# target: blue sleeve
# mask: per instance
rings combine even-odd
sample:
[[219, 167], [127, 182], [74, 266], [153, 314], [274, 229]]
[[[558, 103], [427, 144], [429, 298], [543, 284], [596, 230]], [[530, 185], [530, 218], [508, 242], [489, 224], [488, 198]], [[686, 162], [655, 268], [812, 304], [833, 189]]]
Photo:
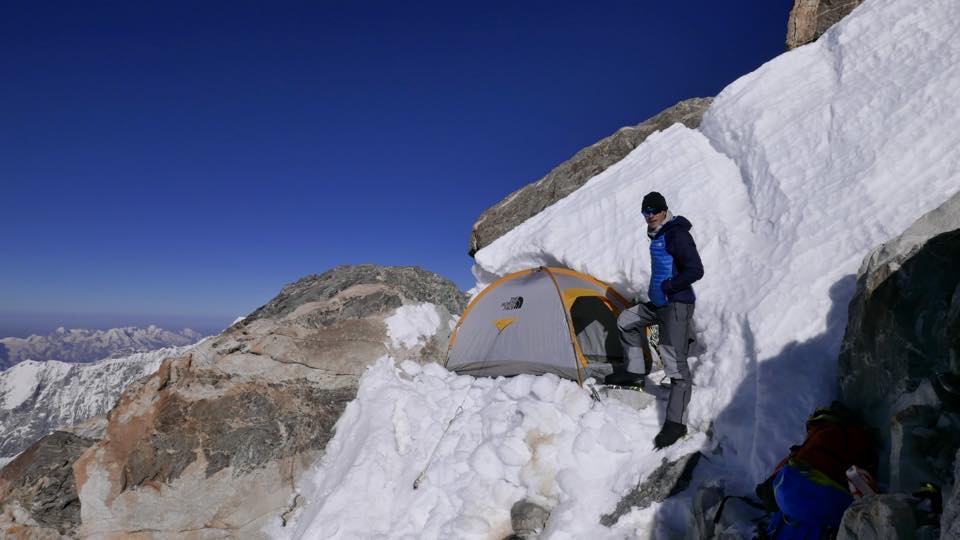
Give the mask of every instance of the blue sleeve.
[[673, 256], [676, 272], [674, 276], [664, 282], [664, 292], [669, 295], [689, 287], [696, 281], [703, 277], [704, 269], [695, 243], [688, 230], [676, 230], [667, 241], [667, 251]]

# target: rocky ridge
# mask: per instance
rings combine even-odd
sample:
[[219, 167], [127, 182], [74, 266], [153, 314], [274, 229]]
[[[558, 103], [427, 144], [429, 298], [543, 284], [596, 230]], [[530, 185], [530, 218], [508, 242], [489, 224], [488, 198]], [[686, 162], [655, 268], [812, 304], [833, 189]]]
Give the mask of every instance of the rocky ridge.
[[[38, 534], [75, 530], [81, 537], [102, 538], [135, 535], [146, 538], [262, 537], [260, 530], [267, 521], [289, 515], [301, 502], [294, 495], [295, 480], [319, 458], [345, 405], [354, 398], [358, 379], [368, 365], [385, 354], [416, 361], [431, 356], [446, 342], [451, 322], [467, 301], [452, 282], [416, 267], [341, 266], [286, 286], [276, 298], [230, 328], [179, 357], [166, 360], [154, 374], [132, 385], [109, 414], [101, 437], [73, 463], [80, 520], [72, 514], [51, 520], [43, 510], [24, 511], [23, 489], [1, 498], [0, 531], [28, 530]], [[433, 334], [399, 346], [390, 338], [388, 321], [401, 307], [431, 305], [440, 316]], [[46, 453], [29, 451], [7, 466], [24, 468]]]
[[865, 0], [795, 0], [795, 4], [790, 13], [785, 47], [789, 50], [814, 41], [822, 35], [828, 29], [845, 17]]
[[481, 214], [473, 225], [468, 253], [472, 255], [518, 225], [582, 186], [590, 179], [622, 159], [652, 134], [679, 122], [690, 128], [697, 128], [703, 115], [713, 98], [690, 98], [680, 102], [635, 126], [621, 128], [615, 133], [579, 151], [572, 157], [559, 165], [541, 179], [514, 192]]

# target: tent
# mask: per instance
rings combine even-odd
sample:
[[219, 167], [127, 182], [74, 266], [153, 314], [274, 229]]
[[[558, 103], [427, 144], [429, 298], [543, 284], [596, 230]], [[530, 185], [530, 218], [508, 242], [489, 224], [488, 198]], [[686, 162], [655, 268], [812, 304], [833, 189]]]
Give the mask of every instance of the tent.
[[618, 314], [629, 305], [628, 301], [611, 287], [588, 275], [567, 269], [538, 267], [509, 274], [486, 288], [470, 302], [452, 333], [445, 367], [458, 373], [479, 376], [509, 376], [524, 373], [540, 374], [551, 373], [582, 383], [585, 378], [607, 374], [624, 359], [616, 322]]

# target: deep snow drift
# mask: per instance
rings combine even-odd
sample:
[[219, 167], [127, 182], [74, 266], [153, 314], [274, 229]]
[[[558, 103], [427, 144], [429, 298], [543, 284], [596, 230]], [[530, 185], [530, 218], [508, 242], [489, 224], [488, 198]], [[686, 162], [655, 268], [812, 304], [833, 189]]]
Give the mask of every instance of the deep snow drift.
[[[707, 273], [696, 286], [698, 338], [705, 352], [691, 359], [695, 384], [689, 424], [699, 432], [664, 452], [653, 452], [650, 441], [663, 419], [663, 402], [636, 412], [613, 401], [594, 403], [576, 384], [547, 376], [494, 380], [454, 376], [435, 366], [377, 364], [362, 380], [360, 392], [337, 425], [337, 433], [313, 476], [302, 483], [305, 505], [291, 526], [271, 529], [277, 537], [338, 538], [501, 538], [509, 532], [509, 509], [515, 501], [528, 497], [553, 509], [543, 538], [671, 537], [685, 524], [688, 500], [681, 498], [627, 515], [610, 529], [598, 525], [599, 518], [666, 457], [700, 448], [712, 461], [698, 470], [698, 480], [723, 481], [731, 492], [749, 493], [791, 445], [802, 440], [803, 420], [812, 408], [834, 398], [836, 360], [857, 269], [870, 249], [893, 237], [960, 189], [960, 111], [953, 102], [960, 91], [960, 4], [954, 0], [870, 0], [813, 44], [788, 52], [730, 85], [718, 96], [697, 132], [677, 125], [651, 137], [617, 165], [476, 254], [478, 286], [510, 272], [537, 265], [558, 265], [589, 273], [633, 295], [643, 296], [649, 273], [648, 243], [638, 203], [647, 191], [661, 190], [674, 212], [690, 218]], [[422, 487], [412, 490], [413, 480], [430, 463]]]
[[[574, 382], [551, 375], [490, 379], [455, 375], [435, 363], [422, 366], [406, 360], [398, 370], [390, 359], [381, 359], [364, 377], [357, 399], [348, 406], [337, 425], [337, 433], [313, 476], [300, 487], [308, 505], [300, 519], [290, 528], [273, 527], [274, 536], [292, 538], [410, 538], [502, 539], [511, 533], [510, 508], [515, 501], [528, 498], [553, 509], [549, 538], [597, 538], [630, 536], [653, 526], [654, 509], [632, 513], [609, 530], [598, 523], [599, 514], [611, 512], [622, 495], [634, 487], [642, 475], [657, 467], [664, 456], [674, 458], [704, 446], [707, 437], [700, 433], [662, 452], [652, 451], [652, 439], [660, 427], [656, 415], [641, 413], [611, 398], [598, 403]], [[412, 484], [426, 470], [418, 490]]]

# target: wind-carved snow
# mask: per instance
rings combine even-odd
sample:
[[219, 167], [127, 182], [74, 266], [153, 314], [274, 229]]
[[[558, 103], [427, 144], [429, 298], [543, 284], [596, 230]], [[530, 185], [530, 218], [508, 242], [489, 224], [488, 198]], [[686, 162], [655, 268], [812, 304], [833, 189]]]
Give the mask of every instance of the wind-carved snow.
[[[695, 384], [689, 424], [697, 433], [662, 452], [653, 452], [650, 441], [663, 420], [663, 402], [638, 412], [612, 401], [596, 403], [577, 384], [550, 376], [519, 376], [508, 380], [460, 377], [431, 364], [420, 369], [380, 362], [364, 376], [356, 402], [349, 404], [323, 459], [301, 488], [307, 503], [292, 526], [271, 531], [279, 537], [328, 538], [502, 538], [508, 535], [511, 504], [525, 497], [552, 509], [542, 539], [683, 537], [690, 502], [677, 497], [627, 515], [611, 528], [598, 526], [599, 515], [612, 511], [617, 501], [666, 458], [696, 449], [706, 451], [697, 475], [725, 483], [729, 494], [748, 494], [792, 444], [802, 441], [805, 415], [835, 397], [835, 366], [857, 269], [868, 251], [893, 237], [960, 190], [960, 109], [954, 104], [960, 88], [960, 3], [954, 0], [870, 0], [814, 43], [788, 52], [728, 86], [714, 101], [698, 132], [677, 125], [652, 136], [620, 162], [476, 254], [478, 288], [509, 272], [540, 265], [560, 265], [589, 273], [634, 296], [644, 297], [651, 262], [639, 200], [650, 190], [663, 192], [673, 212], [690, 218], [707, 274], [697, 285], [698, 356], [691, 358]], [[426, 466], [427, 471], [418, 490], [411, 485]], [[403, 400], [403, 415], [392, 408]]]
[[762, 478], [790, 445], [802, 440], [803, 417], [817, 405], [828, 403], [835, 395], [835, 365], [858, 266], [871, 249], [895, 236], [960, 189], [960, 112], [953, 99], [960, 91], [960, 3], [948, 0], [914, 3], [897, 0], [868, 1], [818, 41], [784, 54], [727, 87], [714, 101], [697, 133], [678, 124], [649, 139], [619, 163], [476, 254], [476, 273], [482, 282], [531, 265], [556, 264], [592, 274], [631, 294], [644, 298], [650, 264], [644, 221], [638, 203], [648, 190], [663, 192], [673, 212], [690, 218], [707, 273], [696, 285], [698, 338], [707, 351], [692, 360], [695, 384], [690, 418], [693, 426], [704, 430], [712, 423], [742, 490]]
[[107, 412], [116, 402], [122, 392], [131, 382], [153, 373], [164, 359], [179, 356], [190, 350], [192, 346], [167, 348], [88, 364], [76, 364], [53, 361], [42, 362], [28, 361], [22, 362], [0, 373], [0, 457], [12, 457], [54, 429], [73, 426], [87, 419]]
[[450, 329], [441, 329], [441, 322], [444, 318], [439, 307], [431, 303], [417, 303], [419, 304], [403, 305], [397, 308], [394, 314], [385, 319], [389, 336], [394, 347], [413, 347], [425, 341], [440, 331]]

